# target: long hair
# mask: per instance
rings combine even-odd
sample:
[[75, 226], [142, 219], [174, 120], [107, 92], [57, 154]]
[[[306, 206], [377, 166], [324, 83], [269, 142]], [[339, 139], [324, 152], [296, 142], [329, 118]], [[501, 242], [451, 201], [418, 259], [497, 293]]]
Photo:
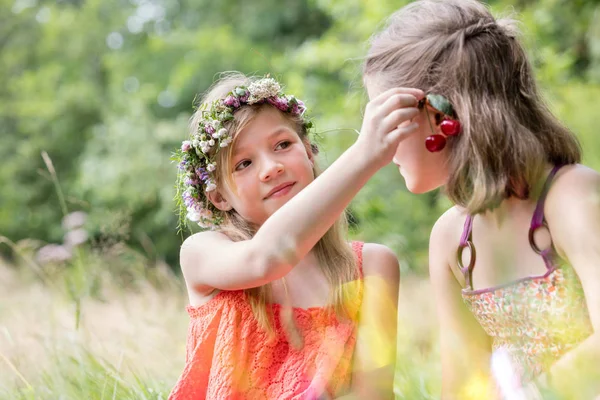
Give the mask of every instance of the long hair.
[[580, 162], [581, 150], [576, 138], [551, 112], [539, 94], [530, 63], [519, 40], [516, 22], [509, 18], [495, 19], [486, 6], [475, 0], [420, 0], [409, 4], [392, 15], [383, 29], [372, 37], [363, 70], [365, 77], [377, 75], [388, 87], [401, 86], [420, 88], [427, 93], [442, 94], [451, 102], [462, 125], [462, 134], [449, 140], [450, 161], [449, 177], [444, 189], [450, 199], [473, 214], [493, 208], [510, 196], [527, 199], [544, 172], [545, 164], [570, 164]]
[[[319, 265], [331, 288], [330, 301], [336, 314], [343, 318], [351, 318], [352, 315], [347, 306], [352, 300], [353, 293], [348, 290], [348, 283], [356, 279], [356, 263], [355, 256], [346, 239], [347, 227], [345, 212], [317, 243], [313, 249]], [[233, 120], [225, 125], [233, 137], [233, 143], [219, 152], [216, 162], [219, 173], [216, 180], [217, 188], [233, 184], [232, 175], [232, 150], [237, 140], [237, 134], [242, 130], [266, 107], [273, 107], [268, 104], [243, 106], [235, 112]], [[271, 284], [245, 290], [255, 316], [260, 326], [272, 336], [274, 332], [272, 317], [268, 312], [268, 305], [271, 301]], [[259, 228], [240, 217], [241, 216], [233, 209], [224, 213], [223, 222], [218, 228], [233, 241], [250, 240]], [[209, 104], [215, 100], [223, 97], [237, 86], [246, 86], [255, 79], [236, 72], [223, 74], [202, 99], [200, 104]], [[317, 146], [310, 142], [307, 129], [302, 118], [280, 111], [282, 116], [289, 122], [305, 145], [315, 156], [318, 152]], [[190, 130], [196, 129], [202, 117], [202, 105], [191, 118]], [[316, 179], [320, 171], [316, 163], [312, 170]]]

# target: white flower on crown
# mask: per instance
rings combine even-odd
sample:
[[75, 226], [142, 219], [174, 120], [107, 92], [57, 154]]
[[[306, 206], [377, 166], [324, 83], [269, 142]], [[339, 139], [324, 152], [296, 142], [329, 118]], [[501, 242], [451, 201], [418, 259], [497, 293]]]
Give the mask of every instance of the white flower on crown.
[[208, 181], [206, 185], [206, 187], [205, 191], [208, 192], [214, 191], [217, 187], [215, 183], [211, 181]]
[[227, 135], [227, 130], [225, 128], [221, 128], [212, 135], [214, 139], [215, 138], [219, 138], [223, 137]]
[[259, 80], [252, 83], [248, 86], [248, 91], [250, 92], [250, 96], [247, 102], [249, 104], [253, 104], [267, 98], [277, 96], [281, 92], [281, 88], [278, 82], [272, 78], [266, 78]]
[[208, 163], [206, 169], [210, 172], [211, 172], [215, 171], [216, 167], [215, 163]]
[[188, 208], [186, 218], [193, 222], [198, 222], [200, 219], [200, 212], [194, 209]]
[[186, 218], [193, 222], [196, 222], [200, 227], [205, 228], [213, 228], [214, 224], [212, 221], [213, 217], [213, 213], [208, 209], [200, 207], [195, 208], [188, 208]]
[[202, 209], [200, 213], [200, 217], [198, 222], [197, 220], [198, 225], [202, 228], [208, 228], [212, 229], [216, 227], [213, 221], [213, 212], [208, 209]]
[[219, 145], [220, 145], [221, 148], [223, 148], [227, 147], [229, 143], [229, 139], [224, 139], [226, 140], [222, 140]]

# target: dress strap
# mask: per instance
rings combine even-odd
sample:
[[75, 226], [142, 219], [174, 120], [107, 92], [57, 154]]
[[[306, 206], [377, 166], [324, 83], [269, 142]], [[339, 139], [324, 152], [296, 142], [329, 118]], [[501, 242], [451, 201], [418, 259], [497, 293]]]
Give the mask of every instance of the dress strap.
[[461, 237], [460, 244], [462, 246], [466, 246], [468, 240], [471, 240], [472, 236], [473, 215], [468, 214], [464, 224], [463, 232]]
[[531, 223], [531, 229], [536, 229], [544, 225], [544, 206], [545, 200], [554, 177], [562, 165], [557, 165], [552, 169], [547, 178], [537, 203]]
[[546, 262], [547, 268], [552, 268], [553, 264], [554, 248], [552, 244], [546, 249], [543, 250], [539, 248], [535, 242], [534, 235], [536, 230], [543, 227], [550, 233], [549, 228], [545, 220], [544, 209], [545, 201], [553, 180], [556, 174], [563, 165], [555, 165], [546, 179], [541, 193], [537, 202], [533, 217], [532, 218], [529, 231], [529, 239], [530, 245], [534, 251], [542, 256]]
[[[464, 224], [463, 231], [458, 249], [456, 255], [459, 268], [464, 277], [467, 290], [468, 289], [472, 289], [472, 272], [474, 268], [476, 257], [476, 251], [472, 241], [473, 215], [468, 214]], [[463, 260], [463, 252], [465, 248], [469, 248], [469, 262], [467, 266], [464, 265]]]
[[356, 257], [357, 265], [357, 273], [358, 277], [362, 280], [364, 276], [363, 273], [363, 252], [364, 242], [354, 241], [352, 241], [351, 245]]

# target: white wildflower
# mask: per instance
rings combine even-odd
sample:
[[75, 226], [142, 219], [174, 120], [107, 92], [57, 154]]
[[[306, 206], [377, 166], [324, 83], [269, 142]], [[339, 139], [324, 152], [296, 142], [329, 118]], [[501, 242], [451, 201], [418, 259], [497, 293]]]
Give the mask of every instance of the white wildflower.
[[191, 221], [196, 222], [200, 220], [200, 214], [197, 210], [190, 208], [188, 208], [188, 212], [186, 218], [190, 220]]
[[265, 78], [252, 83], [248, 87], [249, 93], [250, 91], [250, 96], [248, 100], [248, 104], [253, 104], [270, 97], [276, 96], [281, 92], [281, 88], [278, 82], [272, 78]]

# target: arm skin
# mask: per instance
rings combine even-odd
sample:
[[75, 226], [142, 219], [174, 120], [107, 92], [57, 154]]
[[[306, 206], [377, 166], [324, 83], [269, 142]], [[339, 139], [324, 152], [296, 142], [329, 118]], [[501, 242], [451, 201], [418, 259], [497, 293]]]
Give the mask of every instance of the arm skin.
[[417, 100], [424, 96], [420, 90], [395, 88], [383, 93], [371, 101], [367, 106], [360, 136], [354, 144], [331, 165], [326, 171], [269, 217], [251, 240], [233, 242], [223, 234], [214, 232], [205, 232], [193, 235], [183, 243], [180, 254], [180, 262], [188, 289], [206, 295], [215, 289], [226, 290], [236, 290], [257, 287], [285, 276], [299, 261], [303, 259], [341, 214], [352, 199], [373, 174], [391, 161], [398, 143], [416, 130], [415, 124], [399, 126], [403, 122], [409, 120], [417, 114]]

